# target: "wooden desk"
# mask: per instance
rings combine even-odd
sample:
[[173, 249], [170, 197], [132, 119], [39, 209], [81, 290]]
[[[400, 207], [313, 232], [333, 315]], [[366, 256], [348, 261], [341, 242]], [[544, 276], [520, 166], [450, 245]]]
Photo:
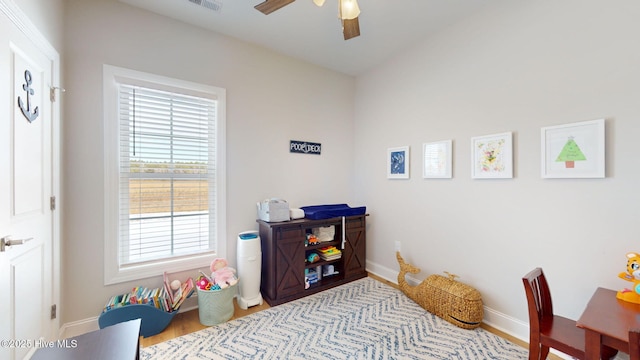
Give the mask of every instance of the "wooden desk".
[[68, 339], [50, 342], [51, 347], [41, 347], [34, 354], [31, 359], [34, 360], [79, 360], [84, 359], [107, 360], [119, 359], [126, 360], [139, 359], [139, 339], [141, 320], [137, 319], [109, 326], [103, 329], [84, 334]]
[[581, 316], [576, 323], [578, 327], [584, 328], [585, 332], [585, 351], [587, 360], [596, 360], [600, 358], [600, 351], [601, 345], [605, 345], [623, 352], [628, 353], [629, 349], [628, 344], [628, 332], [631, 327], [640, 327], [640, 305], [623, 301], [616, 298], [616, 291], [602, 288], [598, 288], [593, 295]]

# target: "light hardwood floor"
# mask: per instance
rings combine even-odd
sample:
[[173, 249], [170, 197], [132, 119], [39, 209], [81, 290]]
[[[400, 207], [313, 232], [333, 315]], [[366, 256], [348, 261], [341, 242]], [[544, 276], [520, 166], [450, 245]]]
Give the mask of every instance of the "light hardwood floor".
[[[141, 338], [141, 347], [147, 347], [177, 337], [201, 330], [208, 327], [200, 324], [198, 310], [196, 309], [177, 314], [167, 328], [162, 333], [146, 338]], [[262, 305], [251, 307], [246, 310], [239, 308], [235, 299], [234, 300], [235, 311], [232, 320], [238, 318], [266, 309], [270, 307], [265, 301]], [[528, 349], [528, 344], [516, 338], [483, 323], [481, 327], [486, 330], [523, 347]], [[398, 288], [396, 284], [369, 273], [369, 276], [390, 286]], [[550, 354], [549, 359], [560, 360], [562, 359], [552, 354]]]
[[[141, 337], [140, 342], [141, 347], [146, 347], [184, 335], [204, 329], [208, 327], [200, 323], [198, 309], [192, 310], [177, 314], [166, 329], [162, 332], [156, 335], [145, 338]], [[264, 304], [251, 307], [246, 310], [241, 309], [238, 305], [236, 299], [234, 299], [234, 314], [231, 320], [239, 318], [271, 307], [265, 302], [262, 303]]]

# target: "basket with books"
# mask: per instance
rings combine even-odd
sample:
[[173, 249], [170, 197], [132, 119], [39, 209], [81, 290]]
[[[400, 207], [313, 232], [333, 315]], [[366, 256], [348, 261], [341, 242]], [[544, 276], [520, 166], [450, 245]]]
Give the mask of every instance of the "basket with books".
[[140, 286], [133, 288], [131, 292], [111, 297], [104, 307], [98, 321], [101, 329], [114, 324], [126, 321], [141, 318], [141, 328], [140, 332], [143, 337], [147, 337], [155, 335], [161, 332], [166, 328], [177, 313], [184, 300], [193, 294], [195, 288], [193, 279], [189, 278], [176, 289], [172, 289], [168, 281], [168, 276], [164, 272], [164, 283], [163, 287], [151, 289]]

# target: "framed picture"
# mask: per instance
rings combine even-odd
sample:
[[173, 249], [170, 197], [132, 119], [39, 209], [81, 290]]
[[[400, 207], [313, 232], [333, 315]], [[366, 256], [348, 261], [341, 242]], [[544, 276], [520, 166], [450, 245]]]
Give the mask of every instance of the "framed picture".
[[387, 177], [390, 179], [409, 179], [409, 167], [410, 161], [409, 146], [390, 148], [387, 151]]
[[605, 119], [595, 120], [541, 128], [541, 174], [543, 178], [605, 178]]
[[513, 178], [512, 132], [503, 133], [471, 138], [472, 167], [471, 172], [472, 178], [478, 179]]
[[423, 144], [423, 178], [452, 178], [452, 140], [443, 140], [445, 141], [432, 142]]

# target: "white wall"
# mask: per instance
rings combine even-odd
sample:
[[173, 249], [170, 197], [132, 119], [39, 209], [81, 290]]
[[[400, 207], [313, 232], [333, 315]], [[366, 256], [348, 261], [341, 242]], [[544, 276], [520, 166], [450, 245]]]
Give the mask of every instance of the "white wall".
[[[494, 324], [525, 338], [528, 321], [521, 277], [537, 265], [544, 268], [552, 289], [556, 312], [577, 319], [596, 286], [618, 289], [629, 285], [616, 277], [626, 267], [625, 252], [640, 251], [640, 192], [637, 187], [640, 169], [636, 150], [640, 136], [640, 47], [636, 46], [640, 27], [640, 2], [630, 1], [567, 0], [561, 2], [546, 0], [531, 2], [508, 2], [460, 22], [357, 80], [355, 130], [354, 183], [360, 184], [356, 198], [368, 206], [369, 216], [367, 263], [370, 269], [395, 279], [398, 267], [394, 255], [394, 242], [399, 239], [405, 259], [423, 269], [420, 278], [447, 270], [480, 290]], [[540, 127], [597, 119], [606, 118], [606, 179], [542, 179], [540, 173]], [[510, 131], [514, 132], [514, 179], [476, 180], [470, 179], [470, 137]], [[454, 179], [427, 180], [422, 178], [422, 143], [453, 138]], [[385, 165], [387, 147], [411, 145], [411, 178], [407, 180], [386, 180]]]
[[[547, 0], [531, 3], [511, 2], [455, 25], [357, 80], [355, 92], [353, 79], [295, 61], [238, 41], [201, 30], [112, 1], [66, 0], [64, 36], [55, 31], [60, 7], [46, 1], [15, 0], [25, 9], [58, 50], [64, 37], [64, 151], [64, 255], [63, 323], [97, 316], [106, 298], [133, 285], [102, 287], [103, 182], [101, 65], [105, 63], [223, 87], [228, 90], [228, 199], [229, 259], [234, 259], [235, 233], [254, 227], [254, 202], [267, 196], [281, 196], [292, 201], [292, 205], [345, 201], [368, 206], [368, 268], [393, 279], [398, 269], [393, 256], [393, 241], [400, 240], [405, 258], [423, 269], [421, 277], [446, 270], [461, 275], [463, 280], [477, 287], [499, 324], [518, 336], [527, 322], [521, 276], [535, 266], [543, 266], [551, 283], [557, 312], [577, 318], [595, 287], [621, 288], [628, 285], [615, 277], [625, 266], [624, 252], [640, 250], [637, 244], [640, 195], [633, 180], [640, 175], [634, 149], [639, 133], [640, 53], [634, 34], [640, 33], [640, 4], [629, 0], [612, 2], [568, 0], [560, 3]], [[607, 179], [540, 179], [540, 127], [606, 117], [607, 121]], [[515, 177], [508, 180], [470, 180], [470, 137], [513, 130], [514, 136]], [[443, 139], [454, 139], [454, 178], [450, 180], [421, 179], [421, 143]], [[386, 180], [384, 160], [388, 146], [411, 145], [411, 180]], [[324, 143], [322, 157], [291, 155], [285, 151], [290, 138]]]
[[[158, 286], [161, 277], [103, 287], [103, 154], [102, 65], [107, 64], [225, 88], [227, 92], [227, 258], [235, 267], [236, 237], [239, 232], [257, 228], [255, 202], [268, 197], [283, 197], [293, 206], [349, 201], [349, 173], [353, 151], [353, 112], [355, 79], [276, 54], [258, 47], [134, 8], [114, 0], [70, 0], [65, 2], [65, 37], [66, 105], [64, 134], [65, 218], [63, 322], [68, 323], [98, 316], [106, 300], [112, 295], [125, 292], [135, 285]], [[288, 148], [291, 139], [322, 143], [322, 156], [290, 154]], [[184, 275], [197, 276], [196, 271]]]

